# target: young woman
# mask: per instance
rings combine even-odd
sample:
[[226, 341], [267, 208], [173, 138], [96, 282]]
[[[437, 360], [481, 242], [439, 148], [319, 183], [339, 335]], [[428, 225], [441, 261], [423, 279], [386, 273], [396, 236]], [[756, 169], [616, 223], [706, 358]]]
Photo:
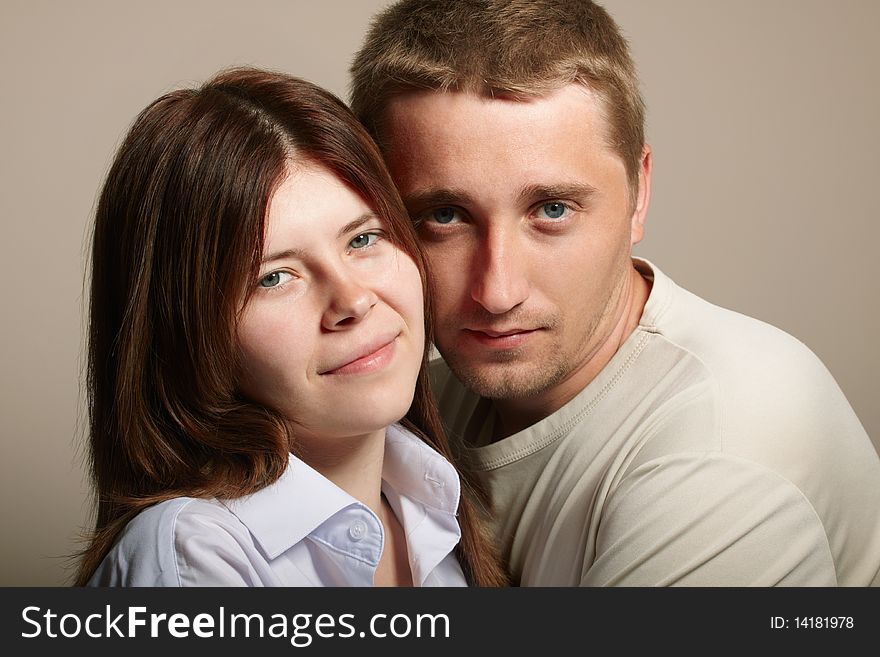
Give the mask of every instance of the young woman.
[[306, 81], [260, 70], [240, 69], [222, 73], [200, 88], [168, 93], [141, 112], [116, 156], [98, 203], [93, 242], [88, 367], [91, 473], [98, 503], [95, 530], [81, 561], [76, 583], [99, 586], [300, 585], [501, 585], [505, 580], [477, 520], [478, 492], [460, 484], [433, 403], [426, 372], [426, 271], [408, 217], [372, 141], [339, 99]]

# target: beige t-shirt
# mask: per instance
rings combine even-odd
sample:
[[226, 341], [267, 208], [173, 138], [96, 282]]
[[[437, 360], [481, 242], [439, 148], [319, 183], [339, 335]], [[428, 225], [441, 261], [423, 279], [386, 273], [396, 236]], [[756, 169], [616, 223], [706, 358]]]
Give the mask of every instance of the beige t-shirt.
[[654, 284], [639, 325], [599, 375], [573, 400], [539, 423], [495, 443], [481, 444], [480, 436], [490, 435], [495, 412], [492, 403], [465, 391], [440, 360], [432, 365], [442, 415], [451, 439], [464, 440], [494, 499], [493, 525], [514, 578], [525, 586], [673, 586], [880, 586], [880, 460], [860, 422], [829, 372], [810, 350], [788, 334], [759, 321], [713, 305], [680, 288], [648, 261], [635, 260], [637, 269]]

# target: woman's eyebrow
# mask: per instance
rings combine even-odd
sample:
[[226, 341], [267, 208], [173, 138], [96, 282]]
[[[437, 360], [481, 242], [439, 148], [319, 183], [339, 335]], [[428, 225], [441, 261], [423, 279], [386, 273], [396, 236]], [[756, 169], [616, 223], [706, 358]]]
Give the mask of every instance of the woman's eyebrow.
[[355, 231], [368, 222], [377, 218], [374, 212], [368, 212], [363, 214], [359, 217], [345, 225], [340, 229], [337, 236], [340, 238], [351, 232]]
[[[291, 248], [280, 251], [274, 252], [261, 260], [262, 265], [276, 261], [290, 258], [295, 259], [301, 259], [307, 254], [305, 250], [298, 248]], [[343, 226], [337, 233], [338, 238], [344, 237], [345, 235], [355, 231], [368, 222], [378, 218], [373, 212], [367, 212]]]
[[290, 258], [296, 259], [297, 258], [302, 258], [305, 254], [304, 250], [296, 248], [292, 248], [273, 253], [262, 260], [262, 264], [265, 264], [279, 260], [282, 260]]

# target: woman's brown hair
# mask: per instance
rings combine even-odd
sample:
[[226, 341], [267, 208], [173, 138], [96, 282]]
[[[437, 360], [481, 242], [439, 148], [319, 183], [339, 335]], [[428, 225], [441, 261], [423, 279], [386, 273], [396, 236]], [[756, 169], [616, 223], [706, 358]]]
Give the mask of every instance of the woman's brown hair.
[[[179, 496], [233, 498], [253, 493], [278, 479], [287, 466], [289, 451], [296, 443], [281, 415], [246, 399], [237, 390], [236, 318], [249, 281], [256, 279], [263, 247], [264, 225], [269, 201], [292, 159], [319, 163], [349, 185], [387, 224], [389, 237], [416, 261], [426, 290], [430, 279], [406, 212], [374, 143], [345, 105], [329, 92], [299, 78], [255, 69], [224, 71], [199, 88], [170, 92], [149, 105], [135, 121], [114, 160], [99, 199], [94, 226], [88, 336], [89, 469], [98, 504], [95, 527], [80, 561], [75, 584], [85, 585], [128, 522], [147, 506]], [[485, 504], [485, 495], [465, 476], [458, 518], [463, 532], [457, 555], [471, 584], [500, 586], [505, 580], [492, 545], [479, 522], [476, 505]], [[402, 423], [446, 457], [452, 458], [427, 379], [427, 346], [412, 405]], [[430, 292], [426, 296], [427, 339], [430, 344]]]

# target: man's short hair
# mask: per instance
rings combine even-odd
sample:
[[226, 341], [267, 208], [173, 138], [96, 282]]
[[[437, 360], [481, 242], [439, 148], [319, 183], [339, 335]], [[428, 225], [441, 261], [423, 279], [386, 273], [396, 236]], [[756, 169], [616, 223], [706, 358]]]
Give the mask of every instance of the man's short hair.
[[387, 104], [394, 96], [414, 90], [461, 91], [484, 95], [522, 98], [535, 97], [577, 81], [597, 93], [609, 128], [608, 141], [624, 162], [633, 198], [638, 189], [638, 178], [644, 142], [644, 109], [634, 65], [626, 42], [613, 19], [603, 8], [588, 0], [401, 0], [376, 15], [363, 45], [352, 64], [351, 107], [382, 147], [382, 125]]

